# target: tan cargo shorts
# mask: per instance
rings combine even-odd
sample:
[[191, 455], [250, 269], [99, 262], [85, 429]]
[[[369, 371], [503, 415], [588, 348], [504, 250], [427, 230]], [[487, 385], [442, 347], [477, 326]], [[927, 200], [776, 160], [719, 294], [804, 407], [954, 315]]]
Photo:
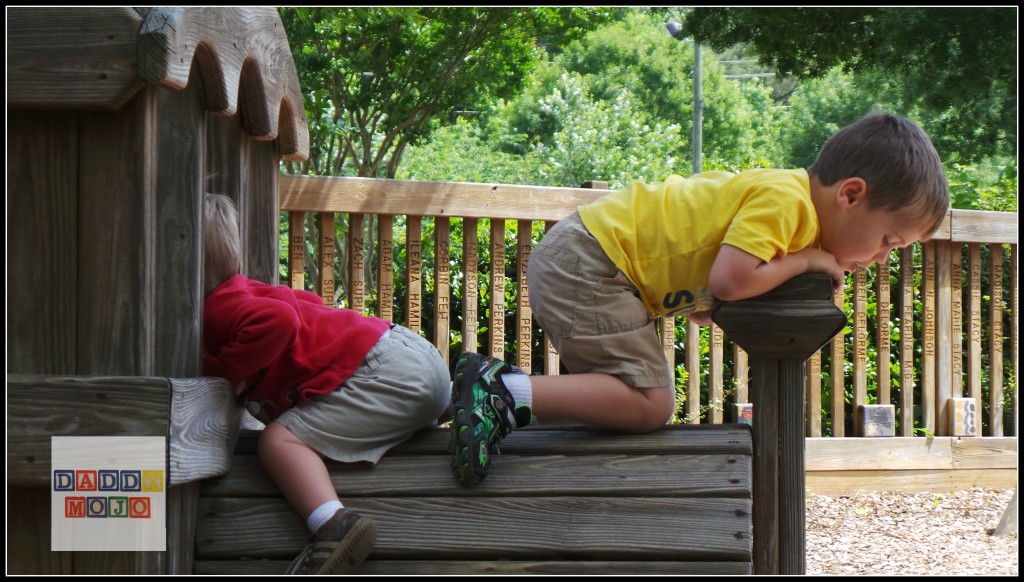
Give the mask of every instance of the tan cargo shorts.
[[572, 373], [599, 373], [611, 375], [636, 388], [648, 388], [672, 386], [672, 376], [654, 320], [647, 312], [636, 287], [611, 261], [596, 239], [584, 226], [577, 211], [550, 228], [529, 258], [527, 272], [530, 305], [537, 322], [549, 336], [566, 368]]

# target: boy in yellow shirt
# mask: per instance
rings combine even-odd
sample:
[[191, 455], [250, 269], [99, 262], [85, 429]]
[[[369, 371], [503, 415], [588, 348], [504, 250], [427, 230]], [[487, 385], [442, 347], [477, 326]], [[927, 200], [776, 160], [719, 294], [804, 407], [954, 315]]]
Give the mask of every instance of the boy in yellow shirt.
[[894, 249], [929, 239], [949, 209], [950, 199], [942, 163], [927, 134], [913, 122], [891, 114], [873, 113], [828, 139], [814, 164], [806, 170], [755, 169], [738, 173], [708, 172], [686, 178], [671, 176], [661, 184], [636, 183], [584, 206], [549, 230], [531, 256], [527, 276], [534, 316], [551, 339], [570, 375], [528, 376], [514, 366], [488, 356], [464, 352], [457, 361], [453, 376], [452, 469], [459, 483], [474, 486], [489, 473], [492, 449], [515, 428], [528, 424], [534, 415], [544, 423], [580, 423], [631, 433], [649, 432], [664, 426], [675, 410], [675, 392], [654, 319], [661, 315], [681, 315], [707, 326], [714, 300], [733, 301], [760, 295], [805, 272], [828, 272], [838, 290], [847, 273], [882, 260]]

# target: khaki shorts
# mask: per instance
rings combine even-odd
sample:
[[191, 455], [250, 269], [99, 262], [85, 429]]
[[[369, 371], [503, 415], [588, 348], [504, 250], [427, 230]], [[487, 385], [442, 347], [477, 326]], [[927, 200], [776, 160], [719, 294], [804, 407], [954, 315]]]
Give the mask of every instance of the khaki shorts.
[[312, 448], [329, 458], [344, 462], [368, 461], [375, 463], [390, 449], [404, 441], [421, 429], [435, 425], [450, 403], [451, 380], [447, 364], [433, 344], [415, 332], [401, 326], [395, 326], [377, 342], [354, 373], [336, 391], [290, 408], [275, 420]]
[[566, 368], [572, 373], [600, 373], [615, 376], [632, 387], [645, 388], [672, 386], [672, 376], [654, 320], [647, 312], [636, 287], [612, 262], [575, 212], [559, 222], [546, 233], [529, 258], [527, 273], [530, 305], [537, 322], [549, 336]]

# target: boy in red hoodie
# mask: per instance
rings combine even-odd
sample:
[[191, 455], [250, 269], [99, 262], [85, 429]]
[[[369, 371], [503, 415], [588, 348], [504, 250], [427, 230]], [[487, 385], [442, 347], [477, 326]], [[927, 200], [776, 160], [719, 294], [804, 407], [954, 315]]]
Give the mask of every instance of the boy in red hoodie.
[[237, 211], [229, 197], [209, 193], [204, 200], [204, 280], [207, 295], [204, 306], [204, 374], [228, 379], [247, 400], [247, 410], [266, 425], [259, 439], [259, 457], [264, 467], [312, 532], [311, 540], [287, 571], [294, 574], [353, 574], [374, 546], [377, 532], [372, 521], [343, 506], [330, 479], [324, 460], [377, 462], [385, 452], [423, 428], [435, 425], [450, 402], [450, 375], [444, 359], [429, 341], [407, 328], [351, 310], [327, 306], [315, 293], [262, 283], [240, 275], [241, 255]]

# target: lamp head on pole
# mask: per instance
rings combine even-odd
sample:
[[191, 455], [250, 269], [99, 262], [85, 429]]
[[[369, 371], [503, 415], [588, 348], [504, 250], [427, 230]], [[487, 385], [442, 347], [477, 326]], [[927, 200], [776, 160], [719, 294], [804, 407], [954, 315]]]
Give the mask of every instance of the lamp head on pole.
[[666, 24], [666, 28], [671, 36], [678, 40], [682, 40], [682, 26], [679, 22], [673, 21]]

